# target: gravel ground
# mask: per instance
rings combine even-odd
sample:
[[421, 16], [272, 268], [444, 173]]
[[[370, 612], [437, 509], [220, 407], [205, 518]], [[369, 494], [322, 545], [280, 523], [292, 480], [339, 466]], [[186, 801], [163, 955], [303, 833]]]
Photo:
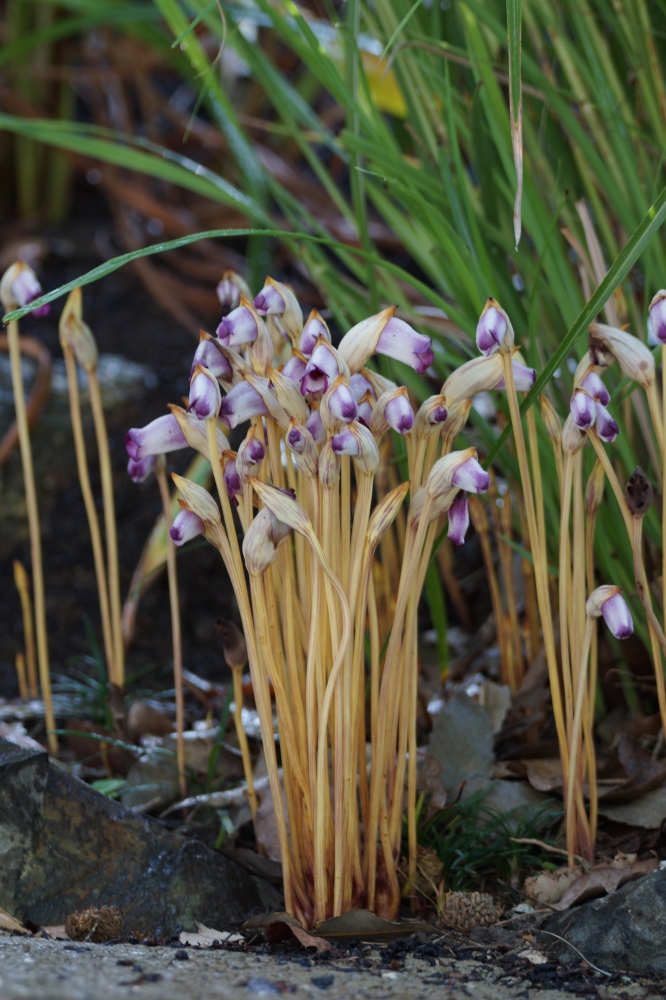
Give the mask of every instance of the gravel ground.
[[265, 946], [244, 950], [218, 950], [121, 944], [110, 946], [14, 937], [0, 931], [0, 995], [3, 1000], [121, 1000], [135, 996], [151, 1000], [246, 1000], [252, 997], [295, 993], [334, 1000], [338, 998], [416, 1000], [455, 1000], [474, 996], [478, 1000], [509, 1000], [533, 997], [537, 1000], [568, 1000], [573, 996], [595, 996], [605, 1000], [638, 1000], [664, 996], [662, 985], [642, 986], [626, 977], [616, 975], [611, 983], [587, 970], [570, 981], [565, 989], [548, 988], [548, 975], [524, 975], [511, 974], [503, 964], [481, 959], [472, 960], [403, 954], [387, 963], [387, 952], [369, 944], [312, 958], [303, 951], [289, 955], [272, 952]]

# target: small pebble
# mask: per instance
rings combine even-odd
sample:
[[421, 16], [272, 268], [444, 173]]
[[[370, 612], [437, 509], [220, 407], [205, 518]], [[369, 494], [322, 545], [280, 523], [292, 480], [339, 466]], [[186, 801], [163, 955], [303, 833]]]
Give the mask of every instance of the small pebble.
[[176, 951], [174, 958], [178, 961], [189, 961], [189, 957], [188, 953], [183, 949], [179, 949], [181, 950]]
[[322, 990], [327, 990], [334, 982], [334, 975], [330, 974], [321, 976], [311, 977], [311, 981], [313, 985]]

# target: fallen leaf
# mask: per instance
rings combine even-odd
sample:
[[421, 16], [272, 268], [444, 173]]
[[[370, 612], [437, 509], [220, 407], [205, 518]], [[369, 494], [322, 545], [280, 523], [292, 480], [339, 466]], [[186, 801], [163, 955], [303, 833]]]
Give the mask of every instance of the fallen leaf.
[[246, 848], [222, 848], [219, 853], [228, 858], [245, 870], [261, 877], [275, 885], [282, 886], [283, 878], [282, 866], [280, 862], [259, 855], [255, 852]]
[[532, 948], [528, 948], [518, 953], [518, 957], [525, 959], [536, 965], [545, 964], [550, 960], [542, 953]]
[[388, 940], [392, 938], [419, 932], [432, 934], [439, 933], [437, 929], [425, 922], [416, 920], [406, 920], [395, 922], [386, 920], [367, 910], [350, 910], [341, 916], [318, 923], [313, 934], [325, 937], [329, 940], [348, 940], [358, 938], [365, 940]]
[[563, 787], [563, 780], [561, 762], [559, 758], [550, 758], [520, 761], [525, 764], [527, 780], [537, 791], [548, 792], [559, 790]]
[[223, 932], [207, 927], [202, 924], [197, 922], [197, 933], [189, 932], [181, 932], [179, 939], [179, 943], [206, 947], [210, 947], [216, 943], [221, 944], [232, 944], [245, 942], [242, 935], [229, 932]]
[[614, 892], [627, 882], [638, 879], [658, 868], [660, 861], [655, 857], [640, 861], [633, 855], [619, 853], [612, 861], [599, 863], [588, 868], [582, 866], [564, 867], [554, 872], [544, 872], [526, 879], [524, 889], [527, 895], [557, 911], [566, 910], [591, 898], [596, 898]]
[[312, 947], [316, 948], [318, 952], [325, 952], [331, 950], [332, 946], [325, 938], [313, 936], [294, 922], [275, 921], [264, 927], [266, 941], [270, 944], [277, 943], [286, 939], [293, 937], [305, 948]]
[[602, 799], [599, 803], [599, 813], [604, 816], [614, 821], [648, 830], [658, 830], [661, 825], [666, 814], [666, 788], [659, 788], [644, 795], [636, 801], [613, 804]]
[[0, 929], [19, 934], [26, 935], [30, 933], [24, 925], [4, 910], [5, 909], [0, 908]]
[[51, 938], [59, 940], [70, 940], [66, 932], [64, 925], [56, 925], [52, 926], [46, 926], [41, 929]]

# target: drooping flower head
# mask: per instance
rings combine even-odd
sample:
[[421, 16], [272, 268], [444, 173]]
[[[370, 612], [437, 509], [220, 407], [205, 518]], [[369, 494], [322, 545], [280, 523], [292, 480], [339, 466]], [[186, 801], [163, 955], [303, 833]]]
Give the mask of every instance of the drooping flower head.
[[340, 355], [324, 337], [320, 337], [317, 342], [307, 363], [301, 383], [301, 391], [303, 395], [326, 392], [330, 383], [340, 375], [344, 375], [349, 380], [349, 370]]
[[170, 536], [177, 548], [196, 537], [203, 534], [205, 530], [205, 526], [202, 520], [193, 512], [187, 509], [181, 509], [174, 519], [170, 531]]
[[595, 618], [602, 616], [611, 632], [617, 639], [627, 639], [633, 632], [634, 628], [631, 614], [618, 586], [602, 585], [594, 590], [586, 602], [586, 611], [589, 616]]
[[[0, 282], [0, 300], [5, 309], [9, 311], [27, 306], [31, 302], [40, 297], [43, 293], [41, 286], [33, 270], [22, 261], [18, 261], [9, 267], [5, 272]], [[38, 318], [46, 316], [50, 311], [50, 304], [45, 304], [31, 313]]]
[[217, 336], [225, 347], [235, 347], [254, 342], [258, 334], [257, 314], [249, 301], [242, 298], [242, 304], [232, 311], [222, 319], [216, 331]]
[[513, 347], [513, 330], [507, 315], [495, 299], [489, 298], [486, 303], [477, 325], [476, 334], [476, 344], [483, 355], [487, 356], [495, 353], [501, 349], [507, 351]]
[[218, 415], [221, 403], [220, 387], [216, 379], [209, 370], [197, 364], [190, 385], [188, 412], [194, 413], [199, 420], [207, 420]]
[[455, 545], [459, 547], [464, 543], [469, 525], [469, 508], [467, 494], [464, 490], [457, 495], [448, 511], [448, 525], [447, 536]]
[[660, 290], [653, 298], [650, 303], [648, 310], [648, 319], [647, 323], [648, 331], [648, 343], [653, 346], [659, 344], [666, 344], [666, 290]]
[[221, 400], [219, 411], [219, 415], [227, 426], [232, 429], [254, 416], [264, 416], [268, 415], [268, 409], [261, 396], [247, 381], [243, 380], [234, 386]]
[[128, 473], [133, 482], [140, 483], [146, 480], [153, 471], [156, 463], [157, 455], [150, 455], [137, 461], [129, 457], [127, 468]]
[[222, 315], [224, 316], [239, 306], [241, 297], [251, 299], [251, 292], [245, 280], [237, 273], [231, 270], [228, 270], [223, 273], [222, 279], [217, 286], [216, 293], [222, 309]]
[[375, 352], [407, 364], [420, 374], [424, 373], [434, 360], [431, 338], [418, 333], [408, 324], [394, 315], [396, 307], [391, 307], [378, 314], [360, 322], [345, 334], [338, 349], [352, 373], [360, 371]]
[[157, 418], [143, 428], [131, 428], [124, 437], [127, 455], [136, 462], [148, 457], [167, 453], [187, 447], [188, 443], [177, 420], [171, 413], [164, 416]]
[[204, 338], [200, 342], [195, 352], [190, 372], [190, 378], [191, 378], [198, 364], [199, 365], [209, 370], [214, 377], [221, 379], [226, 382], [231, 382], [233, 378], [233, 371], [230, 362], [219, 349], [216, 345], [214, 341]]

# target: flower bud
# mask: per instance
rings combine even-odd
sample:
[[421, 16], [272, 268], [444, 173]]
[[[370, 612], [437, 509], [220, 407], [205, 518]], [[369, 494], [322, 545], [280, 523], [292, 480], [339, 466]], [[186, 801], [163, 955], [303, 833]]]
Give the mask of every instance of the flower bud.
[[576, 389], [572, 397], [570, 405], [570, 413], [577, 427], [583, 430], [588, 430], [595, 422], [597, 415], [597, 408], [594, 399], [586, 392], [582, 389]]
[[127, 468], [128, 473], [133, 482], [140, 483], [146, 480], [153, 471], [156, 463], [157, 456], [150, 455], [142, 459], [136, 460], [129, 458]]
[[463, 451], [454, 452], [441, 458], [434, 464], [427, 481], [427, 490], [430, 495], [434, 496], [453, 486], [471, 493], [485, 492], [488, 488], [490, 480], [489, 474], [478, 464], [476, 448], [470, 448]]
[[589, 328], [589, 351], [592, 364], [606, 368], [610, 362], [609, 355], [619, 363], [624, 375], [635, 381], [646, 389], [654, 383], [655, 373], [655, 362], [650, 350], [637, 338], [626, 332], [604, 324], [592, 323]]
[[653, 500], [653, 491], [650, 483], [640, 467], [636, 467], [629, 479], [625, 488], [625, 501], [630, 512], [635, 517], [642, 518], [648, 512]]
[[194, 513], [187, 509], [181, 509], [174, 519], [170, 530], [170, 534], [175, 546], [180, 547], [197, 536], [204, 534], [205, 526], [202, 520]]
[[221, 396], [219, 384], [212, 374], [206, 369], [199, 365], [195, 368], [190, 384], [188, 412], [193, 412], [199, 420], [206, 420], [217, 416], [220, 410]]
[[223, 478], [225, 486], [229, 499], [235, 502], [235, 498], [242, 490], [242, 483], [237, 468], [237, 457], [235, 452], [227, 451], [224, 456], [224, 461]]
[[248, 476], [257, 474], [257, 466], [261, 464], [265, 456], [265, 447], [263, 442], [260, 438], [256, 427], [252, 426], [248, 432], [244, 440], [239, 447], [236, 460], [236, 471], [241, 484], [243, 484]]
[[585, 501], [586, 512], [589, 518], [595, 516], [599, 509], [603, 498], [605, 483], [605, 471], [599, 459], [597, 459], [589, 478], [586, 486]]
[[223, 274], [222, 279], [217, 286], [216, 291], [218, 299], [222, 308], [222, 316], [226, 315], [239, 306], [241, 297], [251, 299], [251, 292], [245, 280], [237, 273], [231, 270], [226, 270]]
[[318, 341], [306, 366], [304, 375], [301, 384], [301, 391], [303, 395], [327, 391], [329, 384], [342, 374], [349, 381], [349, 370], [345, 362], [339, 354], [325, 338], [321, 337]]
[[476, 343], [482, 354], [486, 356], [493, 354], [501, 349], [508, 352], [513, 347], [514, 337], [513, 329], [506, 313], [495, 299], [488, 298], [476, 328]]
[[213, 340], [202, 338], [195, 352], [190, 373], [190, 379], [198, 365], [205, 368], [216, 378], [229, 383], [233, 381], [233, 371], [230, 362], [219, 349]]
[[552, 443], [556, 445], [561, 444], [562, 434], [562, 425], [559, 417], [552, 404], [546, 395], [542, 393], [539, 396], [539, 401], [542, 419], [547, 433]]
[[338, 434], [331, 438], [331, 449], [338, 455], [351, 455], [354, 459], [354, 464], [357, 470], [365, 474], [374, 475], [379, 465], [380, 456], [374, 437], [370, 430], [356, 420], [346, 427]]
[[86, 372], [96, 369], [98, 361], [98, 349], [92, 331], [82, 320], [82, 298], [81, 287], [72, 290], [67, 300], [59, 321], [59, 339], [64, 351], [67, 346], [72, 352], [76, 360]]
[[[31, 302], [40, 297], [43, 293], [41, 286], [33, 270], [22, 261], [18, 261], [9, 267], [5, 272], [0, 282], [0, 300], [5, 309], [9, 311], [27, 306]], [[50, 312], [50, 305], [46, 304], [31, 312], [35, 317], [42, 318]]]
[[633, 621], [628, 607], [622, 596], [620, 587], [604, 585], [595, 589], [589, 597], [586, 603], [586, 614], [593, 618], [603, 617], [611, 633], [618, 639], [626, 639], [634, 632]]
[[358, 406], [350, 387], [345, 381], [344, 376], [340, 375], [331, 384], [322, 399], [320, 409], [321, 418], [327, 430], [336, 431], [341, 423], [350, 423], [358, 418]]
[[369, 426], [375, 436], [380, 437], [389, 427], [402, 434], [408, 433], [412, 429], [414, 422], [414, 416], [405, 386], [382, 394], [377, 401], [373, 409]]
[[249, 358], [254, 372], [263, 377], [267, 376], [267, 372], [272, 363], [275, 351], [273, 340], [266, 326], [265, 322], [261, 321], [257, 323], [257, 335], [255, 339], [249, 347]]
[[294, 455], [297, 466], [311, 478], [318, 474], [318, 455], [317, 446], [313, 437], [308, 428], [291, 418], [286, 437], [286, 443]]
[[216, 331], [216, 335], [226, 347], [231, 347], [251, 343], [256, 339], [259, 329], [259, 317], [250, 302], [243, 298], [240, 306], [235, 309], [223, 318]]
[[127, 455], [136, 462], [148, 457], [167, 453], [187, 447], [188, 443], [175, 417], [170, 414], [157, 418], [143, 428], [131, 428], [124, 437]]
[[280, 488], [268, 483], [261, 482], [255, 477], [250, 477], [250, 481], [259, 499], [283, 525], [287, 525], [290, 529], [309, 536], [312, 532], [312, 526], [306, 513], [299, 503], [293, 490]]
[[300, 386], [301, 381], [305, 373], [307, 363], [307, 359], [300, 352], [294, 349], [291, 356], [281, 368], [282, 375]]
[[211, 496], [204, 488], [177, 474], [172, 472], [172, 480], [183, 498], [179, 500], [180, 506], [193, 512], [204, 522], [206, 537], [213, 536], [222, 528], [219, 508]]
[[421, 406], [417, 412], [415, 420], [416, 432], [418, 436], [425, 436], [438, 431], [447, 419], [448, 413], [445, 397], [442, 394], [429, 397]]
[[647, 322], [648, 334], [648, 344], [653, 346], [659, 344], [666, 344], [666, 290], [660, 290], [652, 299], [648, 309], [648, 318]]
[[317, 446], [321, 445], [325, 442], [327, 437], [326, 430], [323, 423], [319, 409], [313, 408], [306, 422], [306, 427], [312, 436]]
[[280, 316], [284, 313], [286, 306], [283, 296], [280, 293], [273, 285], [267, 284], [258, 295], [254, 298], [254, 307], [261, 316], [275, 315]]
[[277, 322], [280, 329], [286, 333], [294, 345], [298, 343], [303, 327], [303, 320], [302, 311], [294, 293], [288, 285], [276, 281], [268, 276], [264, 287], [255, 300], [255, 307], [260, 315], [270, 317]]
[[467, 531], [469, 527], [469, 509], [467, 496], [466, 492], [462, 491], [455, 497], [448, 511], [448, 525], [447, 536], [455, 545], [459, 547], [463, 545], [465, 541]]
[[367, 427], [369, 428], [375, 403], [374, 397], [371, 392], [367, 392], [357, 401], [358, 405], [358, 415], [357, 419]]
[[601, 440], [606, 443], [612, 443], [616, 438], [619, 432], [619, 427], [606, 408], [599, 403], [596, 403], [596, 416], [595, 427], [598, 435]]
[[234, 386], [221, 400], [219, 411], [220, 416], [226, 425], [231, 429], [251, 418], [257, 416], [264, 416], [268, 414], [268, 410], [261, 396], [247, 381], [243, 380]]
[[562, 447], [564, 452], [570, 454], [574, 454], [583, 447], [587, 438], [586, 433], [579, 428], [575, 422], [573, 417], [570, 413], [564, 424], [562, 432]]
[[331, 341], [330, 333], [327, 325], [316, 309], [312, 310], [302, 331], [299, 341], [299, 348], [304, 356], [310, 357], [320, 336], [329, 342]]
[[242, 546], [243, 555], [248, 572], [253, 576], [260, 576], [277, 559], [277, 548], [291, 530], [285, 525], [277, 520], [268, 508], [264, 507], [258, 513], [252, 522], [245, 535]]
[[355, 325], [343, 338], [339, 346], [339, 351], [352, 372], [358, 372], [376, 352], [405, 363], [421, 374], [432, 364], [434, 357], [430, 338], [419, 334], [407, 323], [395, 317], [395, 307], [391, 307]]
[[607, 389], [600, 376], [591, 370], [583, 379], [579, 387], [584, 390], [598, 402], [606, 407], [610, 401], [610, 394]]

